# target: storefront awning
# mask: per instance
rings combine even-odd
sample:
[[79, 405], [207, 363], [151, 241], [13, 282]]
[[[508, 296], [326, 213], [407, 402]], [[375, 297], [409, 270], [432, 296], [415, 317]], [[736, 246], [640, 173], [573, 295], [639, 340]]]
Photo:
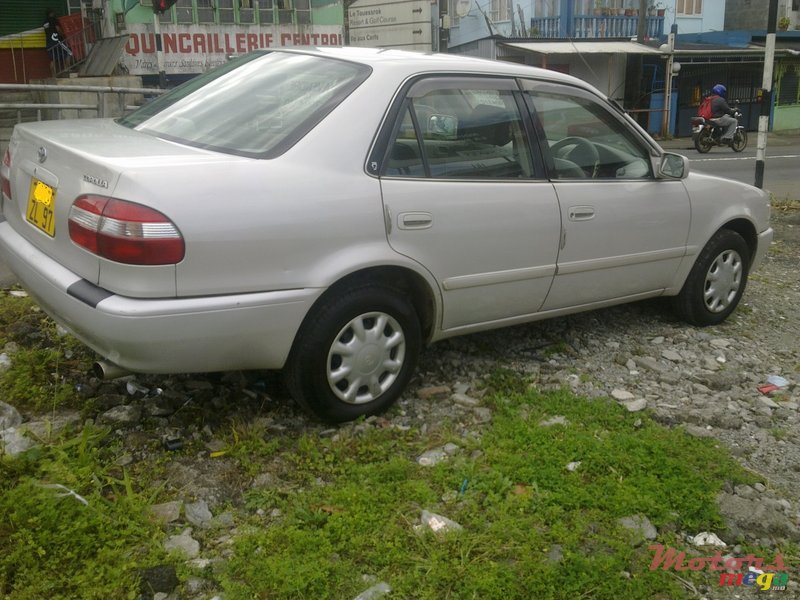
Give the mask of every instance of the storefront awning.
[[506, 42], [501, 44], [504, 46], [541, 54], [625, 54], [658, 55], [663, 53], [658, 49], [631, 41], [605, 41], [599, 42], [577, 41], [559, 41], [557, 42]]

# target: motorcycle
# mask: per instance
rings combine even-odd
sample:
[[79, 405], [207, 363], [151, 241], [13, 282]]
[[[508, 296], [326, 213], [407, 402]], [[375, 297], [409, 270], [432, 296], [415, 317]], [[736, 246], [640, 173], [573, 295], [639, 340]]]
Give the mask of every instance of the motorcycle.
[[[692, 137], [696, 150], [700, 153], [708, 153], [713, 146], [724, 146], [730, 144], [721, 142], [721, 136], [724, 129], [712, 121], [699, 116], [691, 117], [692, 133]], [[742, 114], [736, 106], [734, 116], [737, 120], [737, 126], [730, 146], [734, 152], [741, 152], [747, 147], [747, 132], [740, 122]]]

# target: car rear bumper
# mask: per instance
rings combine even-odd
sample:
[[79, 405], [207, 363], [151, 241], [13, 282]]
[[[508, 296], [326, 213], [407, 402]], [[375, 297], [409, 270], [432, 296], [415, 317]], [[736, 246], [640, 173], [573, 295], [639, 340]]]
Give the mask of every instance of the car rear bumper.
[[247, 369], [275, 369], [283, 367], [300, 324], [322, 289], [303, 289], [187, 298], [141, 299], [120, 296], [93, 286], [47, 256], [14, 231], [8, 222], [0, 222], [0, 249], [11, 270], [47, 313], [105, 358], [131, 371], [155, 373], [202, 372]]

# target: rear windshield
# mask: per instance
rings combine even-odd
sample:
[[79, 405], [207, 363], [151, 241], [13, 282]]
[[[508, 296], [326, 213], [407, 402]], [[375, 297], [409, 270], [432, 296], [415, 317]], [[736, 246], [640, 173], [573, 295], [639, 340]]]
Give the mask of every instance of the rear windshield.
[[271, 158], [284, 152], [309, 131], [366, 79], [371, 70], [364, 65], [323, 57], [298, 53], [276, 52], [256, 52], [233, 60], [174, 89], [118, 121], [122, 125], [159, 137], [187, 145], [250, 157]]

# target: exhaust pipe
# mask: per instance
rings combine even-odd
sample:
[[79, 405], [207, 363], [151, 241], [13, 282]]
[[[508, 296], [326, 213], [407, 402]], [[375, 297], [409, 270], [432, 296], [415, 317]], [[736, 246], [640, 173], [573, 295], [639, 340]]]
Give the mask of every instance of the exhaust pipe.
[[94, 375], [103, 380], [110, 380], [119, 378], [130, 374], [130, 371], [112, 362], [102, 360], [94, 363], [92, 367], [92, 371]]

